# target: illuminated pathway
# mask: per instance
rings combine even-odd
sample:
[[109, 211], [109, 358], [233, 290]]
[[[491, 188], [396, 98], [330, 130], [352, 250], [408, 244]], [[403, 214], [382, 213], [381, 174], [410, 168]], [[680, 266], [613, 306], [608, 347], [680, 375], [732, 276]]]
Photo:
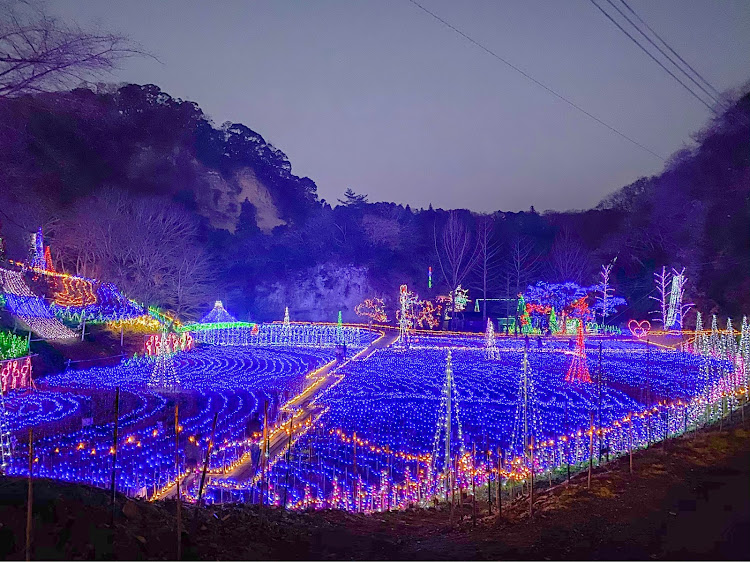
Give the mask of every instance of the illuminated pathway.
[[[351, 361], [362, 361], [371, 355], [376, 349], [388, 347], [398, 339], [398, 331], [387, 329], [378, 339], [349, 359], [342, 362], [335, 360], [328, 363], [312, 372], [308, 373], [307, 378], [316, 380], [301, 393], [287, 402], [282, 409], [288, 412], [294, 412], [294, 424], [300, 428], [293, 437], [298, 438], [306, 433], [307, 429], [313, 426], [315, 421], [324, 412], [324, 407], [315, 403], [316, 399], [343, 380], [344, 376], [337, 373], [336, 369], [343, 367]], [[285, 421], [281, 419], [277, 425], [268, 429], [269, 450], [267, 472], [273, 462], [284, 455], [289, 441], [287, 430], [289, 417]], [[257, 480], [260, 476], [252, 462], [252, 456], [248, 454], [242, 462], [231, 471], [225, 474], [211, 474], [210, 478], [213, 482], [227, 479], [240, 480]], [[187, 476], [181, 483], [182, 489], [189, 489], [199, 482], [201, 467], [198, 471]], [[174, 484], [155, 499], [176, 497], [176, 487]]]
[[[335, 368], [342, 368], [351, 361], [360, 361], [366, 359], [375, 349], [388, 347], [396, 341], [399, 333], [395, 330], [389, 330], [367, 347], [349, 359], [341, 363], [334, 361], [330, 362], [307, 376], [318, 378], [316, 382], [311, 385], [302, 393], [288, 402], [283, 409], [289, 412], [294, 412], [294, 423], [303, 428], [293, 436], [297, 438], [304, 434], [314, 423], [315, 419], [323, 413], [324, 407], [315, 403], [316, 399], [328, 390], [340, 382], [344, 376], [336, 373]], [[287, 431], [288, 417], [286, 421], [279, 421], [280, 425], [269, 429], [269, 451], [268, 458], [272, 461], [279, 458], [285, 453], [289, 439]], [[231, 478], [237, 480], [249, 479], [255, 472], [249, 457], [248, 460], [226, 475], [212, 478], [216, 480]]]

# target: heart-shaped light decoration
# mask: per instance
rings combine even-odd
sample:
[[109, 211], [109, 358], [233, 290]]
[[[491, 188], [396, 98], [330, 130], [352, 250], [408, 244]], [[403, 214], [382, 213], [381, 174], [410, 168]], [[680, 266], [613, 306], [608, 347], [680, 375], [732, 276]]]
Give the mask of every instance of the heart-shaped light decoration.
[[628, 327], [630, 331], [633, 336], [639, 339], [645, 338], [648, 334], [650, 330], [651, 326], [648, 320], [641, 321], [641, 322], [631, 319], [628, 323]]

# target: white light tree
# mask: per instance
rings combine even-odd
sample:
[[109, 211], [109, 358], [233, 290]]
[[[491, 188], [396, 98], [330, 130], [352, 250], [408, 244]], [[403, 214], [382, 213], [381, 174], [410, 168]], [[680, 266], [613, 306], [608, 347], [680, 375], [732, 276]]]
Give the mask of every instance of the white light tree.
[[692, 307], [694, 303], [684, 303], [684, 296], [687, 279], [684, 267], [680, 272], [673, 268], [669, 272], [664, 265], [661, 271], [654, 273], [656, 288], [658, 295], [648, 297], [659, 302], [659, 309], [651, 313], [659, 317], [665, 330], [681, 330], [685, 316]]
[[596, 301], [601, 310], [602, 320], [602, 324], [606, 324], [606, 318], [613, 310], [612, 301], [614, 294], [614, 289], [611, 287], [610, 280], [611, 271], [617, 258], [616, 256], [609, 264], [601, 266], [600, 276], [601, 280], [597, 287], [597, 292]]
[[496, 339], [495, 335], [494, 326], [491, 319], [487, 319], [487, 325], [485, 335], [485, 354], [488, 359], [499, 359], [499, 351], [496, 344]]
[[649, 296], [649, 298], [657, 301], [660, 308], [652, 312], [655, 316], [659, 317], [665, 330], [667, 326], [667, 308], [668, 310], [667, 297], [671, 278], [671, 274], [667, 271], [665, 266], [663, 266], [661, 272], [662, 273], [656, 272], [654, 274], [658, 296]]
[[684, 303], [684, 296], [685, 286], [687, 279], [684, 274], [685, 267], [679, 272], [673, 268], [671, 274], [671, 287], [669, 304], [667, 308], [667, 314], [665, 328], [672, 330], [681, 330], [686, 313], [691, 309], [694, 303]]

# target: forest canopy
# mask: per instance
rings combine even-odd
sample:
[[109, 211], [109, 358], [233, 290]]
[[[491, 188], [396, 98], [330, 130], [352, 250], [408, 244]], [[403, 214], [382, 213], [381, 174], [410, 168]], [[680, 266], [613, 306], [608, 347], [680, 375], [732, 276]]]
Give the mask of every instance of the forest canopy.
[[[745, 94], [697, 135], [695, 145], [676, 154], [658, 177], [641, 178], [604, 199], [594, 210], [561, 212], [521, 212], [418, 209], [393, 203], [370, 203], [366, 195], [349, 188], [335, 207], [319, 199], [314, 181], [294, 175], [287, 156], [246, 125], [235, 123], [214, 124], [195, 103], [174, 98], [154, 85], [126, 85], [118, 87], [108, 85], [0, 99], [0, 119], [5, 126], [0, 142], [0, 231], [8, 258], [27, 258], [30, 234], [43, 227], [57, 268], [117, 283], [135, 300], [168, 308], [193, 319], [219, 298], [241, 319], [279, 319], [285, 304], [302, 319], [328, 319], [331, 310], [342, 310], [346, 319], [355, 320], [354, 306], [368, 297], [381, 297], [393, 309], [399, 286], [405, 283], [425, 297], [448, 293], [458, 280], [476, 297], [511, 297], [535, 282], [595, 284], [600, 267], [616, 258], [611, 282], [628, 302], [627, 316], [644, 319], [652, 306], [647, 296], [653, 291], [653, 272], [663, 266], [687, 269], [687, 294], [699, 310], [737, 315], [747, 310], [750, 293], [750, 96]], [[462, 235], [468, 251], [456, 269], [451, 267], [453, 243], [446, 231]], [[433, 288], [427, 287], [429, 267], [433, 273]]]

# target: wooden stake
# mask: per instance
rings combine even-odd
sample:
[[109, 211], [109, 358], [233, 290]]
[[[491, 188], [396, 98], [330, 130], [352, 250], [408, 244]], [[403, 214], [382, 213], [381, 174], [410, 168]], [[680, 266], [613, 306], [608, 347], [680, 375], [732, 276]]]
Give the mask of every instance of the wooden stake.
[[590, 449], [588, 475], [587, 488], [590, 489], [591, 485], [592, 470], [593, 462], [593, 458], [594, 424], [594, 414], [592, 410], [590, 413]]
[[476, 446], [474, 442], [472, 445], [472, 525], [475, 526], [476, 524], [476, 490], [475, 483], [476, 461]]
[[290, 462], [291, 446], [292, 448], [293, 422], [294, 415], [295, 414], [291, 413], [289, 423], [288, 434], [289, 432], [288, 444], [286, 454], [286, 462], [287, 466], [286, 479], [286, 483], [284, 493], [284, 499], [282, 509], [286, 509], [287, 498], [288, 490], [289, 476], [291, 469]]
[[197, 507], [200, 508], [202, 504], [202, 498], [208, 466], [213, 446], [218, 415], [219, 412], [215, 413], [212, 425], [211, 433], [207, 449], [200, 483], [197, 503]]
[[529, 515], [533, 517], [533, 502], [534, 480], [534, 450], [535, 446], [534, 435], [531, 435], [531, 468], [530, 472], [529, 503]]
[[632, 411], [629, 415], [629, 462], [630, 474], [633, 475], [633, 463], [632, 444], [633, 436], [633, 420], [632, 418], [633, 414]]
[[181, 536], [182, 532], [182, 508], [181, 501], [180, 476], [179, 447], [179, 425], [178, 404], [175, 403], [174, 421], [175, 427], [175, 457], [176, 479], [177, 507], [176, 515], [177, 531], [177, 561], [181, 560], [182, 552]]
[[264, 423], [261, 446], [261, 472], [260, 495], [260, 502], [261, 509], [264, 505], [264, 500], [263, 491], [265, 484], [265, 470], [267, 453], [268, 425], [267, 418], [268, 420], [268, 403], [267, 399], [264, 403]]
[[116, 473], [118, 442], [119, 416], [119, 404], [120, 388], [117, 386], [115, 395], [114, 412], [115, 412], [114, 419], [113, 444], [113, 458], [111, 476], [111, 490], [112, 512], [112, 523], [114, 523], [116, 501], [115, 503], [116, 495]]
[[498, 447], [498, 467], [497, 490], [497, 498], [498, 514], [502, 517], [502, 495], [501, 497], [502, 489], [502, 475], [503, 455], [502, 451], [500, 447]]
[[27, 514], [26, 521], [26, 534], [25, 559], [27, 562], [31, 560], [32, 519], [33, 501], [32, 472], [33, 474], [33, 432], [32, 427], [29, 427], [29, 438], [28, 477]]

